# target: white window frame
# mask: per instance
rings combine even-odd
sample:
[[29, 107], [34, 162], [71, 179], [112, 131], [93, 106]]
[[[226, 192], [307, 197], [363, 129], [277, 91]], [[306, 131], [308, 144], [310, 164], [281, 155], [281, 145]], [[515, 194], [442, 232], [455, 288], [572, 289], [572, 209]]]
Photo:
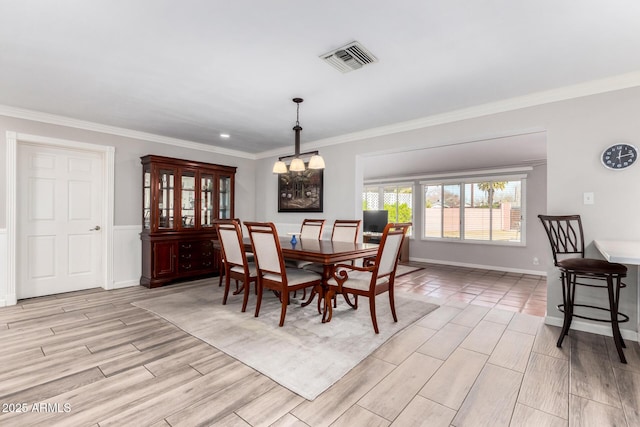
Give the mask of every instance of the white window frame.
[[[505, 246], [515, 246], [522, 247], [526, 246], [526, 226], [527, 222], [526, 207], [526, 174], [507, 174], [503, 175], [471, 176], [465, 176], [456, 178], [436, 179], [438, 178], [420, 181], [421, 198], [421, 209], [425, 209], [425, 186], [431, 186], [460, 185], [460, 238], [440, 237], [429, 237], [425, 236], [425, 216], [423, 212], [422, 216], [421, 234], [420, 239], [425, 241], [444, 242], [455, 242], [467, 244], [475, 244]], [[465, 184], [475, 183], [485, 181], [520, 181], [521, 185], [521, 205], [520, 242], [515, 242], [509, 241], [479, 240], [465, 239], [464, 219], [465, 203]]]
[[[415, 234], [414, 232], [415, 228], [416, 212], [416, 186], [414, 182], [373, 182], [369, 183], [363, 183], [363, 195], [367, 188], [376, 187], [378, 188], [378, 198], [383, 207], [378, 209], [384, 209], [384, 188], [387, 187], [409, 187], [412, 189], [411, 206], [411, 211], [412, 215], [411, 222], [413, 225], [409, 229], [407, 237], [413, 238]], [[396, 213], [396, 219], [397, 217], [397, 211]]]

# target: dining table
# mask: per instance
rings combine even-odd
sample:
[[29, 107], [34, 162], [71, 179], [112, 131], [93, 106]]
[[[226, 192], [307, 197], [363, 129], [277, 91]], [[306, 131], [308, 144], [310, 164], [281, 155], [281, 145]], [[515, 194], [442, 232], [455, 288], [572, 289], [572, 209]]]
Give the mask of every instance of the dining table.
[[[303, 261], [315, 263], [322, 265], [322, 278], [320, 286], [314, 288], [309, 298], [301, 305], [305, 306], [311, 303], [316, 295], [320, 296], [319, 304], [324, 298], [325, 292], [328, 287], [328, 281], [332, 277], [335, 265], [342, 263], [350, 263], [353, 261], [364, 258], [375, 257], [377, 254], [379, 246], [377, 243], [365, 243], [343, 242], [327, 240], [307, 239], [298, 239], [295, 244], [291, 242], [291, 237], [284, 236], [280, 236], [279, 240], [283, 257], [288, 260]], [[243, 243], [246, 251], [251, 251], [252, 249], [250, 238], [244, 236]], [[331, 317], [326, 315], [326, 306], [322, 321], [322, 323], [328, 322]]]

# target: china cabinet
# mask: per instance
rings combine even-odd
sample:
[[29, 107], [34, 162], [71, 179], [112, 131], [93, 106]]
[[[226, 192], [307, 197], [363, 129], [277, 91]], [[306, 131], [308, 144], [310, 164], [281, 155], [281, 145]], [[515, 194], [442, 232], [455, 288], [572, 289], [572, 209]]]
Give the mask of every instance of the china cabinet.
[[234, 189], [235, 167], [150, 155], [140, 158], [143, 167], [142, 246], [142, 273], [140, 284], [149, 287], [154, 287], [199, 276], [210, 276], [219, 272], [220, 258], [218, 251], [214, 251], [212, 240], [216, 239], [214, 224], [215, 219], [226, 219], [234, 217]]

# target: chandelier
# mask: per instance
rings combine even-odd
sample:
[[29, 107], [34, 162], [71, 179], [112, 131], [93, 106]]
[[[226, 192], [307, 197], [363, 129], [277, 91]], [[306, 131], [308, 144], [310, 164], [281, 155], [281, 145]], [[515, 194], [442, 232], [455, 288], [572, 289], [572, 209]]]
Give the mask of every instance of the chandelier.
[[325, 164], [323, 158], [319, 155], [318, 151], [315, 151], [300, 153], [300, 133], [302, 129], [299, 122], [299, 108], [304, 99], [301, 98], [294, 98], [293, 102], [297, 104], [297, 112], [296, 123], [293, 129], [295, 133], [295, 154], [287, 156], [280, 157], [273, 167], [273, 172], [278, 174], [287, 173], [287, 166], [285, 162], [286, 159], [292, 159], [290, 163], [289, 170], [295, 172], [300, 172], [305, 170], [305, 162], [299, 157], [311, 155], [308, 165], [308, 169], [325, 169]]

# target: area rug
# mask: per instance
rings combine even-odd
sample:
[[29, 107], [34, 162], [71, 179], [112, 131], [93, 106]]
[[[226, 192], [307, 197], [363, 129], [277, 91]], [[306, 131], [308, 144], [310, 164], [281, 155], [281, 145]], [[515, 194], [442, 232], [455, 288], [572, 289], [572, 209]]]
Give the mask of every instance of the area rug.
[[396, 310], [399, 322], [394, 323], [390, 312], [387, 294], [381, 294], [376, 301], [377, 316], [380, 333], [374, 334], [367, 299], [361, 298], [359, 310], [352, 310], [340, 296], [331, 322], [323, 324], [315, 302], [306, 307], [301, 307], [299, 300], [293, 299], [288, 308], [284, 327], [278, 327], [280, 312], [280, 303], [273, 293], [265, 293], [259, 317], [254, 317], [256, 295], [251, 294], [247, 312], [241, 313], [241, 295], [230, 296], [226, 305], [221, 305], [222, 289], [217, 284], [187, 289], [183, 292], [135, 302], [134, 305], [147, 310], [169, 321], [185, 331], [217, 348], [267, 376], [309, 401], [314, 399], [338, 380], [392, 336], [438, 307], [414, 297], [396, 295]]

